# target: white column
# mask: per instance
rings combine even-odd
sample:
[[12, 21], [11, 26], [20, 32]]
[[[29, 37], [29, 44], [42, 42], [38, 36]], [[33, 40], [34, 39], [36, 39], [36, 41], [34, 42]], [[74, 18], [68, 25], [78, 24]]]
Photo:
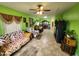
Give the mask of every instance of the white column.
[[[51, 21], [50, 21], [50, 29], [51, 31], [54, 31], [54, 28], [55, 28], [55, 16], [53, 16], [51, 17]], [[52, 25], [54, 25], [52, 26]], [[53, 23], [53, 24], [52, 23]]]

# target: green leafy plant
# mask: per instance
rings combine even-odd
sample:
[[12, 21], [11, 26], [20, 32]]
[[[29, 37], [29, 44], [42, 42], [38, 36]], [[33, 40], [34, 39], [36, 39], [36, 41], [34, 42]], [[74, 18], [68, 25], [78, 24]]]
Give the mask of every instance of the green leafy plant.
[[69, 29], [66, 33], [66, 35], [67, 35], [71, 38], [75, 39], [76, 35], [75, 31], [73, 30], [69, 31]]

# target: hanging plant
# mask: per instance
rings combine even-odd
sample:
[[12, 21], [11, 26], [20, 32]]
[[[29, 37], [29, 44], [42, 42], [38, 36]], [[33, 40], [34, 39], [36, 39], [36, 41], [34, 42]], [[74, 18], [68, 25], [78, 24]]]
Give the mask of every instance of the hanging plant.
[[13, 20], [12, 21], [13, 16], [11, 15], [3, 14], [1, 13], [2, 18], [3, 16], [3, 21], [8, 24], [11, 24]]

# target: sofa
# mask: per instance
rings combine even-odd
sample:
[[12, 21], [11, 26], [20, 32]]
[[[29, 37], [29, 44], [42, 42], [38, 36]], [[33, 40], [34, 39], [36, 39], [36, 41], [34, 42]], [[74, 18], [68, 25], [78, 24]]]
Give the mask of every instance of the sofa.
[[16, 32], [9, 33], [4, 35], [0, 37], [0, 56], [8, 56], [15, 52], [28, 42], [31, 40], [32, 36], [31, 37], [32, 34], [28, 32], [18, 31], [14, 31]]

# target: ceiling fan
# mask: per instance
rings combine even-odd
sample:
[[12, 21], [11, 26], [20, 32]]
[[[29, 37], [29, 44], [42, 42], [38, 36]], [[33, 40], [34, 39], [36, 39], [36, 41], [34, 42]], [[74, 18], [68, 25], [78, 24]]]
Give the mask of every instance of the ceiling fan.
[[35, 13], [41, 15], [45, 12], [52, 11], [48, 9], [44, 9], [44, 6], [42, 5], [37, 5], [37, 9], [29, 9], [37, 12]]

